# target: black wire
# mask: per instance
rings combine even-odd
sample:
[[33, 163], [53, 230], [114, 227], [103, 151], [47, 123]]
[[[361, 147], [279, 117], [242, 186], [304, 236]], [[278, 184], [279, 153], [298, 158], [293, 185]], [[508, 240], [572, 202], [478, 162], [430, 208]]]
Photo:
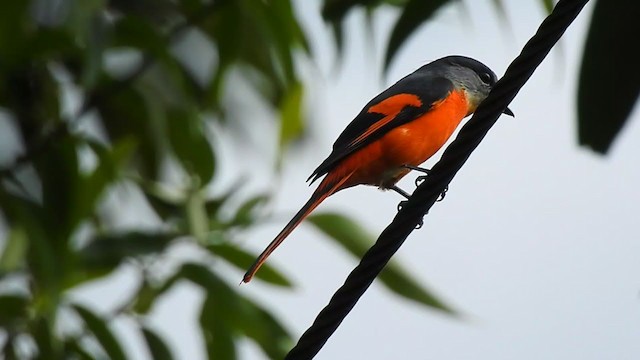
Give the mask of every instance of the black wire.
[[586, 4], [588, 0], [560, 0], [552, 12], [542, 23], [537, 32], [524, 46], [521, 53], [511, 64], [506, 71], [504, 77], [498, 81], [489, 95], [478, 108], [474, 115], [463, 127], [455, 140], [445, 151], [439, 162], [434, 165], [428, 177], [417, 189], [398, 213], [390, 225], [382, 232], [377, 241], [366, 253], [357, 267], [352, 271], [343, 284], [335, 293], [328, 304], [318, 315], [313, 323], [287, 355], [285, 360], [313, 359], [394, 254], [432, 206], [484, 137], [564, 32]]

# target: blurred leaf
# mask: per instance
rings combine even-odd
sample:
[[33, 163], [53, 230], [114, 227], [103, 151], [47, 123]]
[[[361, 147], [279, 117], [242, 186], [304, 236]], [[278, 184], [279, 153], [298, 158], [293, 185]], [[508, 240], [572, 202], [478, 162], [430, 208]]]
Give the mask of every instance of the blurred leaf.
[[188, 225], [188, 232], [200, 242], [204, 242], [209, 231], [208, 217], [206, 212], [204, 196], [202, 190], [196, 189], [191, 191], [187, 200], [186, 207], [186, 213]]
[[176, 16], [175, 7], [174, 3], [168, 0], [108, 0], [108, 4], [112, 9], [116, 9], [125, 14], [147, 19], [155, 22], [162, 23], [174, 16]]
[[92, 173], [80, 177], [78, 186], [77, 197], [73, 203], [74, 207], [72, 217], [72, 224], [74, 227], [94, 213], [97, 202], [104, 192], [109, 184], [117, 180], [122, 170], [134, 151], [134, 143], [131, 138], [126, 138], [119, 141], [115, 142], [110, 150], [103, 145], [94, 141], [88, 141], [87, 143], [97, 156], [98, 160], [97, 166]]
[[286, 330], [273, 315], [256, 304], [246, 297], [240, 297], [238, 305], [238, 317], [236, 317], [237, 326], [246, 336], [254, 340], [267, 355], [273, 360], [283, 359], [293, 345], [291, 337]]
[[10, 66], [19, 61], [25, 41], [29, 27], [27, 21], [29, 13], [30, 2], [26, 1], [0, 1], [0, 53], [3, 54], [3, 60]]
[[[352, 220], [342, 215], [330, 213], [313, 214], [307, 218], [311, 224], [334, 240], [341, 246], [360, 259], [369, 248], [373, 244], [374, 240], [370, 234]], [[385, 267], [378, 277], [387, 288], [401, 296], [432, 308], [451, 314], [455, 314], [455, 311], [422, 287], [417, 281], [413, 280], [409, 274], [397, 263], [392, 260]]]
[[269, 195], [265, 194], [259, 194], [252, 197], [247, 200], [240, 206], [236, 212], [235, 216], [231, 223], [236, 226], [242, 227], [246, 227], [252, 225], [255, 221], [255, 216], [258, 209], [266, 203], [269, 199]]
[[331, 24], [335, 43], [338, 50], [338, 55], [342, 54], [344, 46], [344, 25], [345, 19], [349, 11], [357, 7], [364, 7], [369, 11], [382, 2], [379, 0], [324, 0], [321, 12], [323, 19]]
[[239, 295], [205, 266], [192, 263], [183, 265], [179, 273], [181, 278], [188, 279], [204, 288], [208, 293], [201, 311], [200, 322], [210, 358], [235, 359], [235, 348], [233, 335], [238, 331], [252, 339], [273, 359], [282, 359], [291, 344], [291, 338], [281, 324], [268, 312], [249, 300]]
[[200, 319], [200, 323], [202, 334], [208, 354], [208, 359], [237, 360], [236, 351], [233, 333], [230, 328], [228, 322], [220, 319], [225, 311], [232, 311], [236, 307], [226, 308], [220, 304], [220, 300], [227, 294], [221, 293], [218, 294], [209, 292], [206, 297], [201, 310]]
[[211, 146], [204, 133], [202, 122], [196, 113], [192, 111], [187, 111], [183, 109], [174, 108], [169, 110], [167, 115], [168, 125], [168, 134], [171, 145], [178, 159], [187, 171], [198, 175], [203, 187], [211, 180], [214, 173], [215, 165], [215, 160]]
[[70, 338], [64, 340], [64, 359], [85, 360], [95, 360], [94, 356], [88, 351], [84, 348], [82, 344], [80, 344], [78, 340]]
[[235, 192], [240, 186], [237, 180], [234, 184], [234, 188], [228, 191], [217, 197], [209, 199], [205, 201], [205, 209], [210, 218], [215, 218], [218, 214], [220, 209]]
[[[222, 243], [224, 244], [211, 244], [207, 246], [207, 249], [215, 255], [224, 259], [231, 264], [244, 271], [253, 263], [257, 256], [246, 252], [238, 248], [238, 247]], [[292, 283], [280, 272], [268, 264], [264, 264], [256, 275], [255, 278], [277, 286], [292, 287]]]
[[77, 141], [70, 137], [66, 137], [53, 143], [48, 151], [36, 160], [36, 165], [42, 184], [43, 209], [47, 215], [48, 238], [54, 246], [56, 256], [62, 257], [62, 253], [67, 249], [67, 241], [71, 234], [74, 227], [73, 210], [74, 204], [77, 200], [80, 177], [77, 150]]
[[[2, 206], [3, 214], [8, 224], [13, 224], [17, 227], [24, 230], [29, 241], [27, 249], [27, 266], [33, 279], [34, 285], [43, 288], [56, 289], [59, 284], [58, 279], [60, 275], [58, 259], [51, 242], [47, 237], [47, 230], [44, 228], [46, 215], [38, 204], [18, 196], [13, 195], [7, 192], [0, 185], [0, 205]], [[42, 304], [44, 308], [46, 304]]]
[[169, 360], [174, 359], [170, 349], [163, 339], [148, 327], [144, 326], [141, 329], [143, 333], [145, 339], [150, 353], [153, 360]]
[[116, 141], [124, 139], [135, 139], [138, 146], [136, 154], [137, 164], [143, 175], [150, 176], [153, 180], [159, 176], [164, 149], [161, 139], [164, 135], [164, 125], [156, 119], [151, 117], [150, 110], [144, 98], [137, 89], [129, 87], [118, 92], [99, 96], [96, 102], [103, 123], [111, 140]]
[[205, 265], [194, 263], [185, 263], [174, 276], [175, 280], [185, 279], [190, 281], [209, 291], [216, 293], [228, 291], [229, 289], [227, 285]]
[[17, 270], [24, 265], [25, 257], [27, 252], [28, 242], [28, 238], [25, 229], [20, 226], [20, 224], [15, 224], [9, 229], [9, 234], [2, 250], [2, 254], [0, 257], [0, 273]]
[[72, 305], [72, 307], [81, 318], [89, 330], [94, 336], [111, 360], [124, 360], [128, 357], [126, 357], [122, 347], [115, 336], [109, 328], [107, 320], [100, 317], [87, 308], [77, 304]]
[[183, 13], [187, 14], [187, 15], [191, 14], [195, 14], [201, 11], [202, 11], [203, 3], [201, 0], [180, 0], [178, 1], [180, 9], [182, 9]]
[[554, 0], [542, 0], [543, 5], [548, 14], [550, 14], [552, 11], [554, 7]]
[[26, 297], [19, 295], [5, 294], [0, 296], [0, 326], [6, 329], [10, 329], [21, 323], [26, 322], [28, 311], [29, 301]]
[[443, 6], [454, 0], [434, 0], [430, 1], [420, 0], [409, 0], [403, 10], [394, 27], [388, 43], [387, 51], [385, 57], [384, 70], [387, 71], [392, 60], [401, 46], [418, 27], [429, 19]]
[[131, 231], [122, 233], [114, 233], [98, 235], [85, 246], [78, 251], [78, 256], [81, 263], [86, 267], [90, 269], [112, 269], [119, 265], [125, 259], [162, 252], [169, 245], [172, 240], [178, 236], [176, 233], [166, 232], [153, 232]]
[[299, 138], [305, 129], [304, 118], [302, 114], [303, 104], [303, 87], [301, 83], [297, 83], [291, 87], [285, 97], [280, 107], [281, 118], [280, 137], [280, 153], [282, 153], [291, 142]]
[[342, 22], [346, 16], [348, 12], [357, 6], [372, 6], [380, 3], [380, 0], [324, 0], [321, 12], [323, 17], [325, 21], [337, 21]]
[[161, 218], [166, 221], [171, 218], [184, 216], [184, 201], [183, 196], [177, 196], [172, 194], [158, 183], [151, 181], [146, 181], [142, 179], [136, 179], [138, 184], [146, 197], [150, 205]]
[[145, 278], [140, 284], [134, 296], [134, 301], [132, 307], [133, 311], [138, 314], [147, 314], [151, 309], [153, 305], [158, 298], [165, 291], [170, 289], [160, 286], [154, 286]]
[[637, 14], [640, 14], [640, 2], [621, 0], [598, 0], [595, 5], [582, 60], [578, 89], [578, 129], [579, 143], [601, 154], [606, 153], [627, 120], [640, 94], [640, 69], [630, 57], [629, 49], [615, 39], [640, 39], [640, 28], [637, 24]]
[[[509, 23], [506, 9], [504, 4], [504, 0], [492, 0], [493, 5], [500, 19], [500, 20], [504, 22], [504, 24], [508, 24]], [[545, 1], [547, 0], [542, 0]]]
[[100, 16], [94, 16], [88, 28], [89, 41], [87, 42], [87, 46], [84, 52], [84, 67], [81, 82], [85, 89], [89, 90], [95, 86], [102, 72], [103, 58], [105, 48], [107, 45], [107, 27], [106, 20]]
[[125, 16], [118, 19], [115, 23], [113, 29], [113, 42], [112, 46], [117, 47], [130, 47], [134, 49], [140, 49], [153, 56], [159, 61], [173, 60], [169, 53], [168, 40], [148, 22], [138, 17]]
[[47, 318], [39, 317], [30, 323], [30, 331], [36, 347], [38, 351], [38, 356], [34, 357], [35, 360], [46, 360], [54, 358], [60, 358], [60, 350], [62, 350], [62, 346], [59, 346], [58, 340], [55, 335], [52, 326]]
[[165, 288], [171, 287], [175, 281], [183, 279], [188, 280], [201, 287], [207, 292], [202, 308], [200, 318], [200, 322], [203, 338], [205, 342], [209, 358], [214, 359], [224, 359], [235, 360], [236, 354], [231, 324], [237, 315], [236, 309], [238, 301], [238, 295], [206, 266], [194, 263], [187, 263], [182, 266], [178, 272], [165, 284]]

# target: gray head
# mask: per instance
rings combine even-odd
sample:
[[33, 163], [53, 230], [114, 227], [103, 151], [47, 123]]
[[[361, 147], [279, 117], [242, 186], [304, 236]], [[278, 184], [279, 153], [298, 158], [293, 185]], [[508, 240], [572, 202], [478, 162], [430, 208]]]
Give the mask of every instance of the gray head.
[[[489, 67], [474, 59], [462, 56], [449, 56], [436, 60], [424, 67], [430, 71], [440, 76], [443, 76], [453, 82], [456, 89], [464, 91], [469, 104], [470, 112], [473, 112], [482, 101], [486, 98], [490, 91], [498, 80], [496, 75]], [[513, 116], [513, 112], [507, 108], [503, 113]]]

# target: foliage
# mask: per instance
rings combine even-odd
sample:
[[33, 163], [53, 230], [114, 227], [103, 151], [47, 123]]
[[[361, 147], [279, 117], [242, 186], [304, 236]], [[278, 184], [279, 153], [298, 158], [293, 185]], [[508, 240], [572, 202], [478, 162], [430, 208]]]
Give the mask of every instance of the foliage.
[[640, 68], [634, 65], [635, 61], [630, 59], [631, 54], [627, 41], [615, 41], [619, 39], [632, 39], [640, 37], [640, 27], [635, 24], [636, 18], [632, 15], [640, 13], [640, 3], [635, 1], [613, 0], [598, 0], [595, 5], [593, 16], [587, 37], [581, 67], [578, 91], [578, 136], [580, 144], [585, 145], [600, 153], [606, 153], [627, 120], [640, 94]]
[[[161, 335], [146, 322], [154, 303], [181, 281], [189, 281], [205, 291], [199, 323], [209, 357], [235, 359], [238, 340], [252, 339], [270, 358], [282, 358], [291, 344], [291, 337], [278, 319], [256, 301], [240, 294], [234, 285], [241, 277], [230, 278], [221, 265], [244, 270], [257, 255], [243, 250], [237, 242], [245, 230], [258, 225], [268, 214], [261, 210], [272, 194], [243, 194], [238, 188], [222, 189], [215, 182], [218, 173], [216, 136], [231, 136], [226, 128], [236, 120], [227, 109], [239, 95], [237, 81], [245, 83], [279, 116], [279, 154], [304, 131], [304, 87], [297, 70], [298, 62], [311, 57], [305, 36], [288, 0], [255, 1], [251, 0], [114, 0], [56, 1], [0, 1], [0, 125], [16, 134], [21, 153], [0, 167], [0, 218], [7, 235], [0, 243], [0, 344], [4, 358], [99, 358], [126, 359], [130, 356], [112, 322], [122, 318], [135, 325], [153, 358], [170, 359], [175, 356]], [[107, 312], [95, 311], [94, 305], [74, 302], [74, 291], [108, 276], [124, 266], [137, 269], [137, 286], [122, 306]], [[358, 257], [369, 238], [351, 221], [339, 215], [316, 216], [314, 223]], [[395, 293], [440, 310], [449, 310], [395, 265], [383, 280]], [[287, 276], [266, 264], [255, 278], [273, 286], [293, 287]], [[173, 270], [165, 263], [178, 244], [189, 246], [202, 256], [182, 262]], [[124, 226], [113, 220], [138, 213], [148, 208], [153, 226]], [[208, 73], [192, 63], [189, 53], [205, 49], [215, 54]], [[114, 204], [113, 198], [134, 198]], [[187, 42], [199, 39], [196, 48]]]

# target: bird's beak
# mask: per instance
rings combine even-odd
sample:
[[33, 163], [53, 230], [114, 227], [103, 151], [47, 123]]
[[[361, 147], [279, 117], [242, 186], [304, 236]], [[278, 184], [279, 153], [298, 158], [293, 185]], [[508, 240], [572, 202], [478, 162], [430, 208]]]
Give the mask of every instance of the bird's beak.
[[516, 117], [515, 116], [512, 110], [507, 107], [503, 112], [503, 113], [512, 117]]

